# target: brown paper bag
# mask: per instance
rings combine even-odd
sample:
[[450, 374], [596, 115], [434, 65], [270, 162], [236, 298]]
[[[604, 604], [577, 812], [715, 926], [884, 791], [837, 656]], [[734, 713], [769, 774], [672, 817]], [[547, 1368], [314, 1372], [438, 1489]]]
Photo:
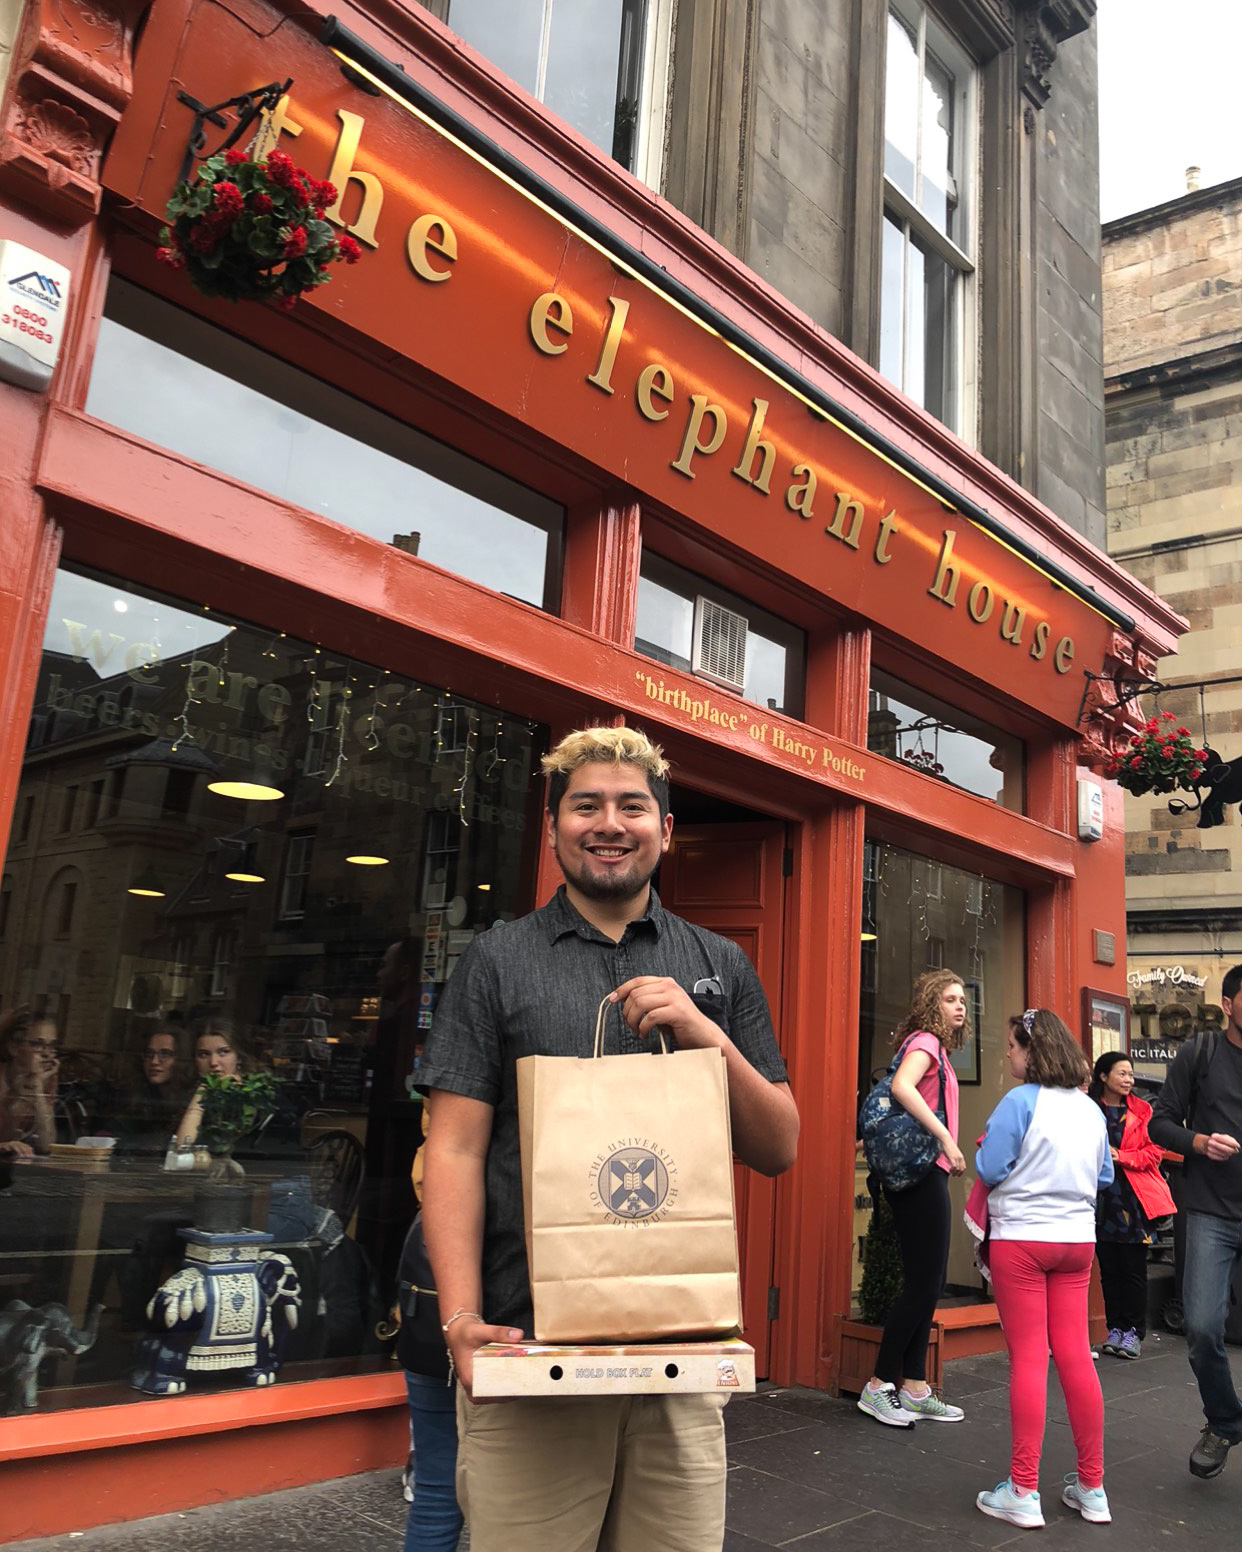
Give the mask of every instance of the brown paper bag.
[[526, 1238], [536, 1337], [539, 1341], [615, 1343], [730, 1332], [741, 1327], [741, 1304], [726, 1070], [723, 1053], [714, 1048], [619, 1056], [602, 1055], [605, 1016], [611, 1005], [606, 998], [598, 1013], [594, 1058], [526, 1057], [516, 1063]]

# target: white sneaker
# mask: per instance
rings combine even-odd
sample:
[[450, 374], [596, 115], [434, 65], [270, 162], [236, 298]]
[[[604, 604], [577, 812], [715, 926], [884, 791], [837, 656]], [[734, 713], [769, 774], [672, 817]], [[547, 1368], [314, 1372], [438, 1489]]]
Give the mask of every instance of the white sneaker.
[[1022, 1528], [1039, 1528], [1045, 1525], [1039, 1493], [1018, 1494], [1011, 1479], [1007, 1478], [993, 1490], [980, 1492], [976, 1500], [977, 1506], [985, 1515], [1008, 1522]]
[[902, 1428], [913, 1428], [916, 1418], [900, 1405], [895, 1386], [889, 1382], [875, 1389], [868, 1383], [860, 1394], [857, 1404], [859, 1409], [867, 1413], [879, 1422], [888, 1426]]
[[1106, 1494], [1102, 1486], [1095, 1489], [1086, 1489], [1081, 1486], [1076, 1473], [1066, 1474], [1062, 1498], [1063, 1504], [1079, 1512], [1084, 1520], [1095, 1523], [1111, 1523], [1111, 1514]]

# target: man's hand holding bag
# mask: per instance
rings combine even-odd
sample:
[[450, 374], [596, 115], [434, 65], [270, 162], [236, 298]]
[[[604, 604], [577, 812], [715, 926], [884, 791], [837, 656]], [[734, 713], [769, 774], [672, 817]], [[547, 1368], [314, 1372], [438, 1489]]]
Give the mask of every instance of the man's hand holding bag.
[[666, 1050], [650, 1056], [602, 1054], [611, 996], [598, 1007], [593, 1058], [525, 1056], [516, 1063], [526, 1240], [537, 1341], [618, 1343], [731, 1332], [741, 1327], [741, 1307], [726, 1064], [719, 1048]]

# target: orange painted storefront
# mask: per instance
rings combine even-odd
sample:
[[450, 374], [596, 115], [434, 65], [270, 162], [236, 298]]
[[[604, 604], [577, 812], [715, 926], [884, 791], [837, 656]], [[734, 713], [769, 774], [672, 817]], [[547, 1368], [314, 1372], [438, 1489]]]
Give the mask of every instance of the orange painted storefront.
[[[425, 118], [346, 79], [303, 5], [155, 0], [129, 60], [137, 6], [115, 8], [116, 48], [84, 48], [111, 126], [95, 210], [87, 175], [48, 180], [30, 158], [7, 154], [1, 234], [67, 265], [74, 287], [61, 366], [46, 396], [0, 385], [7, 454], [1, 467], [0, 646], [7, 664], [0, 738], [0, 840], [11, 818], [52, 581], [59, 560], [91, 566], [279, 630], [295, 628], [497, 705], [513, 706], [557, 732], [589, 718], [636, 721], [661, 738], [688, 786], [782, 821], [791, 840], [779, 978], [782, 1042], [805, 1123], [799, 1166], [774, 1187], [755, 1184], [747, 1220], [763, 1224], [780, 1306], [767, 1331], [773, 1380], [831, 1388], [837, 1371], [837, 1324], [849, 1311], [863, 836], [911, 848], [1025, 892], [1027, 1000], [1077, 1014], [1084, 986], [1125, 996], [1125, 964], [1099, 962], [1099, 933], [1124, 943], [1121, 796], [1105, 783], [1105, 838], [1078, 840], [1075, 778], [1125, 732], [1125, 712], [1086, 675], [1140, 675], [1176, 642], [1182, 623], [1029, 495], [905, 400], [676, 212], [496, 82], [425, 13], [377, 3], [341, 14], [374, 48], [790, 368], [776, 376]], [[108, 278], [116, 274], [253, 342], [565, 505], [560, 609], [545, 614], [95, 420], [83, 411]], [[0, 1420], [0, 1474], [16, 1537], [49, 1534], [389, 1463], [405, 1450], [401, 1383], [395, 1374]], [[155, 260], [156, 233], [192, 127], [180, 90], [209, 105], [289, 76], [280, 142], [302, 166], [342, 187], [339, 219], [363, 241], [364, 258], [291, 312], [206, 302]], [[643, 546], [798, 625], [807, 637], [803, 719], [769, 711], [633, 650], [635, 603]], [[986, 717], [1026, 743], [1025, 813], [958, 790], [867, 748], [869, 666], [874, 659], [922, 691]], [[1016, 542], [1007, 545], [807, 401], [807, 382], [995, 520]], [[1098, 608], [1018, 552], [1025, 545], [1094, 593]], [[535, 892], [543, 898], [556, 880], [545, 862]], [[34, 6], [36, 36], [57, 30]]]

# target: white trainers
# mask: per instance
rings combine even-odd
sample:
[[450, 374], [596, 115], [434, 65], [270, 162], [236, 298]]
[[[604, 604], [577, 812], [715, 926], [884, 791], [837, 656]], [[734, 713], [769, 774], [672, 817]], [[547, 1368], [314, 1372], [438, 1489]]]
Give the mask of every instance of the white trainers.
[[1094, 1489], [1086, 1489], [1081, 1486], [1076, 1473], [1066, 1474], [1062, 1498], [1063, 1504], [1079, 1512], [1084, 1520], [1094, 1523], [1111, 1523], [1111, 1515], [1106, 1494], [1102, 1486]]
[[857, 1404], [859, 1409], [867, 1413], [879, 1422], [887, 1426], [902, 1428], [913, 1428], [916, 1418], [904, 1409], [899, 1401], [894, 1384], [886, 1383], [875, 1389], [868, 1383], [860, 1394]]
[[921, 1397], [915, 1397], [903, 1386], [899, 1393], [899, 1403], [902, 1409], [919, 1418], [943, 1422], [956, 1422], [964, 1419], [964, 1413], [962, 1409], [946, 1403], [932, 1391]]
[[979, 1492], [976, 1500], [977, 1506], [985, 1515], [1008, 1522], [1022, 1528], [1039, 1528], [1045, 1525], [1039, 1493], [1018, 1494], [1011, 1479], [1007, 1478], [990, 1491]]

